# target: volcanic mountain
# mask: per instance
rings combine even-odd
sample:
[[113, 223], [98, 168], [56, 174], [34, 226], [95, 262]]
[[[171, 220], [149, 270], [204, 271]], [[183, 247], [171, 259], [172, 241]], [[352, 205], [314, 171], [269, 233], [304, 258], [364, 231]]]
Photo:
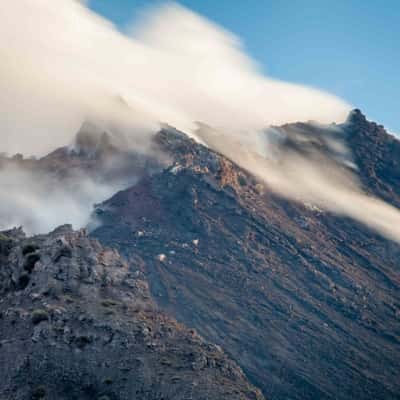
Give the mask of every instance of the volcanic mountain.
[[[120, 148], [109, 133], [85, 123], [72, 147], [60, 148], [40, 160], [0, 157], [3, 168], [14, 165], [52, 175], [60, 186], [83, 174], [98, 182], [114, 182], [124, 189], [94, 207], [92, 232], [74, 231], [67, 225], [48, 234], [28, 237], [19, 229], [9, 230], [0, 235], [0, 321], [1, 365], [11, 365], [1, 371], [0, 398], [174, 399], [287, 399], [400, 399], [400, 272], [398, 264], [400, 246], [355, 221], [306, 202], [288, 200], [276, 194], [264, 182], [223, 155], [167, 125], [155, 135], [150, 156]], [[363, 191], [400, 208], [400, 142], [378, 125], [369, 121], [355, 109], [344, 124], [325, 128], [313, 123], [296, 123], [272, 128], [279, 133], [279, 148], [329, 159], [357, 174]], [[348, 154], [333, 146], [329, 135], [335, 130], [350, 150]]]
[[[337, 216], [311, 205], [288, 201], [274, 194], [263, 184], [225, 157], [212, 151], [177, 131], [163, 129], [155, 139], [173, 160], [169, 168], [144, 179], [127, 190], [121, 191], [96, 209], [102, 225], [91, 234], [102, 242], [118, 249], [129, 260], [142, 259], [141, 270], [147, 278], [154, 299], [161, 309], [187, 326], [194, 328], [204, 337], [224, 348], [243, 369], [252, 382], [270, 399], [400, 399], [400, 296], [399, 245], [386, 239], [348, 218]], [[364, 191], [382, 198], [398, 207], [400, 203], [400, 143], [380, 126], [366, 120], [359, 110], [354, 110], [344, 124], [339, 127], [352, 152]], [[296, 146], [296, 134], [315, 139], [319, 137], [314, 124], [298, 124], [281, 126], [287, 134], [287, 145]]]

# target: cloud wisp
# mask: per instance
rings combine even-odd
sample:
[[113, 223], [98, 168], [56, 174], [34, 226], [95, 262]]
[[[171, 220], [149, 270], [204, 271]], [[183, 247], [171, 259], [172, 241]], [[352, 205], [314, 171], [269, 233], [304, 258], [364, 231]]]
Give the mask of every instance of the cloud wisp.
[[[255, 63], [246, 55], [238, 38], [196, 14], [174, 3], [169, 3], [146, 13], [137, 26], [132, 27], [132, 36], [123, 35], [111, 23], [92, 12], [81, 2], [73, 0], [17, 0], [0, 4], [0, 106], [1, 110], [0, 125], [3, 147], [2, 151], [42, 154], [71, 139], [83, 120], [87, 118], [122, 124], [128, 136], [135, 138], [139, 136], [146, 137], [157, 129], [160, 120], [189, 133], [195, 128], [195, 121], [203, 121], [220, 129], [243, 135], [271, 124], [310, 119], [326, 122], [344, 119], [349, 107], [345, 102], [326, 93], [308, 87], [283, 82], [263, 76]], [[123, 114], [111, 100], [115, 96], [122, 96], [132, 109], [129, 115]]]
[[223, 154], [265, 182], [271, 190], [280, 195], [289, 199], [352, 218], [374, 230], [389, 239], [400, 242], [400, 211], [384, 201], [366, 194], [362, 190], [356, 174], [356, 169], [351, 160], [351, 155], [340, 138], [340, 126], [334, 127], [319, 127], [319, 130], [331, 131], [327, 142], [328, 152], [313, 151], [303, 151], [307, 146], [306, 142], [311, 137], [301, 136], [298, 143], [300, 150], [283, 144], [282, 136], [276, 140], [276, 130], [271, 128], [262, 134], [257, 134], [258, 140], [242, 142], [206, 126], [202, 125], [197, 132], [198, 136], [210, 147]]
[[[138, 25], [133, 27], [131, 36], [122, 34], [108, 21], [89, 10], [85, 2], [73, 0], [18, 0], [0, 4], [0, 128], [3, 151], [42, 154], [69, 142], [84, 120], [91, 120], [124, 136], [127, 144], [145, 153], [149, 140], [163, 121], [200, 138], [206, 143], [264, 180], [274, 191], [293, 200], [311, 202], [334, 212], [352, 217], [366, 224], [389, 238], [400, 241], [400, 231], [392, 226], [400, 226], [399, 211], [379, 200], [368, 197], [360, 190], [354, 175], [326, 159], [309, 158], [293, 152], [279, 152], [277, 160], [265, 152], [275, 151], [268, 137], [261, 135], [266, 126], [290, 122], [311, 120], [327, 123], [344, 120], [350, 108], [344, 101], [324, 92], [305, 86], [280, 81], [262, 74], [256, 63], [246, 54], [238, 37], [173, 2], [147, 12]], [[69, 193], [57, 193], [57, 184], [45, 178], [14, 171], [0, 174], [0, 185], [9, 189], [0, 193], [2, 225], [25, 222], [42, 231], [62, 222], [53, 215], [64, 215], [82, 225], [92, 203], [103, 200], [109, 194], [109, 188], [98, 187], [95, 191], [92, 183], [82, 178], [79, 196], [69, 198]], [[198, 120], [212, 127], [213, 134], [204, 130], [196, 133]], [[60, 196], [69, 199], [67, 209], [59, 210]], [[37, 187], [46, 188], [46, 212], [39, 206], [43, 201], [42, 191]], [[14, 203], [20, 205], [11, 219], [9, 211]], [[30, 184], [33, 178], [42, 183], [38, 186]], [[334, 137], [331, 145], [342, 146]], [[130, 107], [121, 107], [120, 99]], [[28, 218], [36, 218], [36, 222], [30, 223]]]

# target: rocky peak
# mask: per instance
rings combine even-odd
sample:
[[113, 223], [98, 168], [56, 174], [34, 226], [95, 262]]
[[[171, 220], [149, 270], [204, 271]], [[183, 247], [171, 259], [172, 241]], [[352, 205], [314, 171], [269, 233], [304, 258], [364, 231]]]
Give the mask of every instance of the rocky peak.
[[222, 187], [228, 186], [235, 189], [239, 189], [244, 184], [246, 180], [253, 180], [249, 174], [239, 168], [232, 162], [225, 157], [186, 135], [186, 134], [166, 125], [154, 138], [155, 143], [170, 157], [170, 165], [166, 171], [174, 175], [178, 175], [181, 171], [186, 170], [186, 173], [191, 172], [200, 178], [204, 178], [210, 184]]
[[106, 132], [91, 122], [85, 121], [82, 126], [78, 132], [75, 138], [74, 149], [79, 155], [89, 157], [94, 157], [100, 154], [108, 152], [114, 150], [110, 134]]
[[[293, 203], [260, 188], [248, 174], [230, 160], [178, 132], [165, 128], [157, 137], [170, 154], [173, 164], [103, 203], [102, 223], [92, 234], [104, 243], [115, 246], [127, 257], [139, 255], [144, 262], [142, 270], [148, 278], [150, 290], [159, 307], [187, 325], [195, 327], [203, 336], [225, 348], [270, 399], [396, 399], [400, 385], [392, 379], [399, 369], [399, 297], [400, 279], [397, 266], [399, 246], [380, 237], [356, 222], [330, 214], [310, 205]], [[322, 127], [314, 123], [290, 124], [280, 129], [286, 134], [281, 144], [293, 151], [340, 160], [347, 155], [329, 141], [338, 135], [351, 149], [362, 181], [369, 192], [378, 196], [383, 192], [391, 203], [397, 202], [396, 188], [400, 188], [397, 146], [379, 125], [367, 122], [363, 129], [357, 124]]]
[[339, 125], [345, 133], [346, 143], [352, 154], [354, 161], [358, 168], [358, 174], [363, 185], [363, 189], [367, 192], [371, 193], [400, 208], [400, 170], [399, 166], [400, 152], [400, 141], [394, 136], [388, 133], [383, 126], [371, 121], [367, 120], [360, 110], [355, 109], [351, 112], [345, 124]]
[[350, 111], [345, 123], [347, 124], [354, 125], [366, 125], [368, 122], [365, 115], [358, 109], [354, 109]]

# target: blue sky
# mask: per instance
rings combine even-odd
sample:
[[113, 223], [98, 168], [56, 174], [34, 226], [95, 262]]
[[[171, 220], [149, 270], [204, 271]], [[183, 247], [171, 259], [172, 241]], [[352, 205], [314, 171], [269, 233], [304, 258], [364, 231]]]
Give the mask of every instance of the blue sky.
[[[265, 73], [275, 78], [309, 85], [326, 90], [341, 97], [366, 113], [368, 117], [375, 120], [396, 133], [400, 133], [400, 14], [400, 1], [396, 0], [289, 0], [182, 0], [177, 2], [191, 9], [233, 32], [243, 40], [247, 52], [260, 63]], [[123, 31], [143, 8], [163, 2], [148, 0], [90, 0], [90, 7], [114, 22]]]

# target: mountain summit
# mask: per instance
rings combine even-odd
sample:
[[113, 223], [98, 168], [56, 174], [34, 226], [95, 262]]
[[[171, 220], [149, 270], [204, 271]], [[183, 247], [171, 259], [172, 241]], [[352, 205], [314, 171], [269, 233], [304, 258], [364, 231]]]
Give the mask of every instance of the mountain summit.
[[[100, 182], [122, 182], [121, 189], [94, 207], [91, 233], [63, 226], [48, 234], [26, 237], [20, 228], [0, 233], [0, 355], [2, 364], [12, 367], [1, 371], [0, 398], [99, 399], [257, 399], [340, 400], [399, 399], [400, 391], [400, 296], [399, 245], [349, 217], [341, 216], [309, 202], [293, 201], [278, 195], [267, 184], [225, 156], [167, 125], [153, 137], [153, 154], [163, 154], [162, 162], [112, 145], [112, 140], [96, 133], [94, 142], [83, 134], [77, 139], [83, 152], [62, 148], [39, 160], [5, 159], [4, 163], [13, 163], [55, 175], [60, 186], [69, 180], [73, 169]], [[359, 110], [353, 110], [344, 124], [324, 126], [311, 122], [273, 127], [278, 151], [329, 161], [341, 172], [356, 174], [360, 188], [369, 198], [380, 198], [395, 207], [400, 208], [400, 142], [377, 124], [367, 120]], [[110, 151], [124, 168], [108, 168]], [[100, 144], [107, 152], [90, 152]], [[348, 148], [337, 145], [333, 138], [347, 144]]]
[[[148, 280], [153, 297], [160, 307], [185, 325], [196, 328], [203, 336], [223, 347], [243, 368], [248, 377], [271, 399], [398, 399], [400, 388], [395, 378], [400, 369], [400, 311], [398, 258], [400, 253], [399, 245], [385, 239], [350, 219], [334, 215], [311, 205], [291, 202], [274, 194], [263, 184], [229, 160], [173, 130], [162, 130], [156, 138], [173, 160], [170, 167], [143, 180], [133, 187], [118, 193], [97, 208], [102, 224], [92, 234], [108, 245], [117, 247], [128, 260], [138, 256], [144, 261], [142, 269]], [[395, 156], [400, 148], [399, 142], [389, 135], [377, 124], [368, 122], [357, 109], [340, 128], [345, 139], [349, 143], [364, 190], [397, 205], [400, 185], [397, 177], [400, 172]], [[302, 139], [298, 144], [304, 150], [304, 138], [314, 139], [320, 131], [312, 124], [293, 124], [282, 127], [288, 133], [301, 130]]]

